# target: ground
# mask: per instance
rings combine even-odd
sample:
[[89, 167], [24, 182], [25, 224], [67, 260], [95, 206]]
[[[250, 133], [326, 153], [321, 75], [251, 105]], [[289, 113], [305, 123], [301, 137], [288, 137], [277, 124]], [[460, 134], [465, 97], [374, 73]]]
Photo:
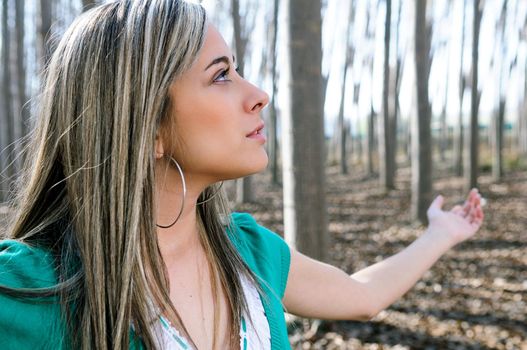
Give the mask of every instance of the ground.
[[[319, 321], [293, 318], [289, 326], [289, 336], [293, 349], [527, 349], [527, 171], [516, 171], [507, 174], [502, 182], [494, 183], [488, 173], [480, 176], [480, 191], [487, 200], [485, 222], [476, 237], [459, 245], [445, 255], [417, 284], [410, 292], [388, 309], [382, 312], [370, 322]], [[349, 273], [387, 257], [406, 246], [421, 233], [425, 227], [410, 221], [410, 168], [398, 169], [396, 185], [397, 189], [385, 194], [378, 185], [378, 179], [369, 177], [359, 170], [350, 169], [351, 175], [338, 175], [336, 167], [328, 170], [328, 194], [329, 230], [332, 241], [330, 251], [331, 263]], [[263, 174], [256, 177], [258, 203], [239, 206], [236, 210], [249, 211], [262, 224], [279, 233], [283, 234], [282, 215], [282, 194], [280, 187], [269, 185], [269, 175]], [[463, 179], [440, 173], [434, 181], [434, 193], [446, 196], [445, 208], [449, 209], [464, 199]]]

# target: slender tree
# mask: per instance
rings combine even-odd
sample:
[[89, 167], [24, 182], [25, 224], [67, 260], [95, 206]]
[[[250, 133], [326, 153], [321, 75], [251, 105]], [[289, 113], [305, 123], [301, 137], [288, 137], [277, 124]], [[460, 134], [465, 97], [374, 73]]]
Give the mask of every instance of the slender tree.
[[37, 43], [37, 51], [39, 66], [41, 72], [47, 64], [50, 58], [53, 49], [49, 40], [51, 34], [52, 20], [52, 10], [53, 0], [39, 0], [39, 15], [37, 18], [37, 24], [38, 28], [37, 33], [38, 38]]
[[375, 122], [377, 118], [373, 103], [374, 90], [373, 86], [374, 76], [374, 53], [373, 44], [375, 40], [375, 28], [374, 19], [376, 15], [375, 10], [378, 9], [378, 4], [376, 8], [370, 4], [367, 8], [366, 15], [365, 38], [371, 48], [363, 62], [363, 64], [369, 73], [371, 84], [369, 104], [370, 102], [370, 111], [367, 117], [366, 136], [365, 140], [367, 172], [370, 177], [374, 175], [374, 164], [373, 160], [375, 148]]
[[478, 113], [480, 97], [480, 93], [478, 87], [478, 66], [479, 44], [479, 39], [480, 27], [483, 10], [484, 0], [473, 0], [473, 27], [472, 50], [472, 64], [471, 95], [471, 114], [469, 132], [467, 139], [467, 145], [468, 151], [465, 158], [465, 186], [467, 190], [478, 186], [478, 179], [479, 171], [478, 167], [479, 159], [479, 128]]
[[492, 168], [492, 173], [494, 181], [501, 181], [503, 174], [503, 140], [504, 118], [505, 113], [507, 92], [506, 92], [504, 79], [507, 79], [505, 71], [508, 67], [507, 56], [507, 41], [506, 37], [507, 15], [508, 1], [504, 0], [502, 6], [496, 32], [497, 36], [496, 41], [502, 50], [496, 50], [495, 60], [498, 73], [498, 77], [497, 81], [498, 85], [497, 102], [497, 109], [494, 115], [492, 126], [492, 130], [493, 134], [491, 138], [492, 142], [493, 157]]
[[[450, 48], [451, 36], [449, 31], [444, 31], [447, 33], [445, 37], [441, 38], [441, 47], [445, 53], [446, 75], [444, 86], [444, 97], [441, 114], [440, 115], [440, 127], [439, 144], [440, 158], [442, 162], [446, 162], [446, 153], [449, 146], [449, 129], [447, 121], [447, 116], [448, 96], [449, 96], [448, 92], [450, 81]], [[452, 1], [448, 0], [445, 5], [440, 24], [443, 27], [451, 27], [451, 22], [450, 17], [452, 5]]]
[[426, 16], [427, 0], [415, 0], [415, 55], [417, 95], [417, 110], [416, 119], [412, 124], [412, 212], [414, 219], [418, 219], [423, 223], [427, 224], [427, 218], [426, 211], [431, 201], [432, 189], [431, 135], [431, 109], [428, 88], [430, 68], [430, 59], [431, 25], [427, 21]]
[[13, 143], [15, 139], [15, 130], [13, 108], [13, 95], [11, 73], [10, 67], [11, 63], [10, 55], [12, 51], [11, 48], [11, 32], [9, 26], [9, 0], [2, 0], [1, 26], [2, 42], [2, 96], [3, 107], [0, 115], [2, 119], [3, 138], [1, 144], [0, 156], [2, 159], [2, 169], [0, 169], [0, 178], [2, 201], [6, 200], [13, 181], [15, 171], [14, 164], [14, 156]]
[[[234, 31], [233, 30], [238, 71], [242, 76], [244, 75], [245, 65], [245, 59], [246, 49], [249, 37], [248, 35], [252, 30], [253, 24], [249, 26], [246, 22], [244, 27], [242, 24], [240, 10], [240, 4], [239, 0], [231, 0], [231, 12]], [[254, 191], [252, 183], [252, 176], [248, 176], [241, 179], [237, 180], [236, 201], [238, 204], [252, 202], [254, 201]]]
[[392, 0], [386, 0], [386, 11], [384, 33], [383, 93], [382, 116], [379, 120], [379, 168], [381, 185], [387, 190], [395, 189], [395, 131], [393, 128], [394, 124], [393, 119], [394, 116], [393, 105], [396, 99], [390, 100], [390, 94], [391, 88], [390, 79], [390, 53], [391, 31], [391, 14]]
[[527, 161], [527, 54], [524, 59], [525, 59], [524, 66], [524, 88], [522, 108], [518, 115], [519, 135], [519, 151], [521, 156]]
[[466, 10], [467, 0], [462, 0], [463, 2], [462, 8], [463, 12], [462, 19], [461, 44], [461, 51], [459, 77], [459, 108], [458, 121], [456, 124], [454, 139], [454, 171], [457, 176], [463, 176], [463, 164], [464, 142], [464, 127], [463, 108], [463, 104], [466, 86], [466, 78], [464, 72], [464, 54], [466, 23]]
[[396, 174], [397, 166], [397, 150], [399, 146], [398, 137], [399, 132], [400, 100], [400, 94], [405, 61], [404, 59], [406, 54], [405, 50], [401, 50], [401, 36], [400, 32], [402, 15], [403, 0], [398, 0], [396, 31], [395, 42], [395, 53], [396, 61], [393, 91], [393, 122], [392, 126], [393, 130], [393, 144], [394, 152], [393, 156], [394, 168], [394, 175]]
[[283, 165], [284, 207], [284, 224], [286, 241], [300, 251], [316, 259], [327, 260], [328, 237], [327, 232], [327, 219], [325, 193], [325, 165], [323, 107], [323, 83], [321, 71], [322, 55], [321, 16], [321, 0], [314, 0], [307, 2], [303, 0], [287, 0], [288, 20], [288, 38], [290, 81], [289, 87], [290, 101], [290, 108], [284, 112], [283, 125], [284, 160]]
[[[16, 104], [15, 115], [16, 119], [15, 126], [17, 143], [20, 147], [20, 138], [28, 133], [29, 123], [29, 109], [27, 105], [26, 78], [26, 69], [27, 61], [25, 53], [24, 41], [25, 35], [25, 1], [15, 1], [15, 39], [16, 49], [15, 53], [16, 57], [15, 74], [12, 75], [17, 77], [15, 81], [16, 87]], [[17, 157], [19, 168], [20, 164], [21, 158]]]
[[[523, 74], [524, 79], [523, 84], [523, 101], [520, 107], [520, 111], [518, 114], [518, 134], [519, 152], [521, 157], [527, 162], [527, 55], [524, 55], [524, 59], [523, 66], [524, 69]], [[527, 14], [525, 14], [522, 25], [519, 31], [520, 38], [525, 46], [527, 43]]]
[[341, 86], [341, 91], [337, 130], [337, 140], [338, 158], [341, 174], [348, 174], [347, 161], [347, 130], [344, 119], [344, 114], [346, 98], [347, 74], [352, 65], [354, 54], [354, 50], [351, 38], [352, 30], [352, 26], [354, 19], [354, 1], [350, 1], [349, 6], [349, 12], [347, 29], [346, 34], [346, 42], [345, 61], [343, 67], [343, 76]]
[[278, 150], [278, 139], [277, 135], [278, 125], [276, 102], [278, 79], [277, 78], [277, 53], [278, 31], [279, 0], [273, 0], [272, 32], [270, 53], [271, 63], [271, 81], [272, 85], [271, 98], [269, 109], [269, 117], [268, 136], [269, 140], [268, 145], [270, 161], [270, 165], [272, 176], [272, 184], [279, 185], [279, 173]]

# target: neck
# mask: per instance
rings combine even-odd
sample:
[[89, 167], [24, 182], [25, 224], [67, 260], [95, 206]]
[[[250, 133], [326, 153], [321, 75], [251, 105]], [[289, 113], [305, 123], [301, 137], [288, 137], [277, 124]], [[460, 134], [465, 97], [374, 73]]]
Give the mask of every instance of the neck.
[[[201, 243], [199, 237], [199, 227], [197, 213], [197, 200], [202, 191], [206, 188], [207, 184], [202, 181], [196, 181], [197, 179], [185, 174], [186, 180], [186, 194], [183, 193], [183, 187], [181, 179], [177, 170], [171, 169], [167, 171], [164, 167], [165, 176], [160, 176], [156, 182], [156, 205], [157, 211], [156, 220], [156, 224], [164, 226], [171, 225], [181, 212], [178, 220], [171, 226], [167, 228], [158, 227], [157, 232], [161, 253], [166, 264], [187, 259], [189, 255], [195, 254], [196, 249], [201, 249]], [[184, 195], [184, 205], [182, 200]]]

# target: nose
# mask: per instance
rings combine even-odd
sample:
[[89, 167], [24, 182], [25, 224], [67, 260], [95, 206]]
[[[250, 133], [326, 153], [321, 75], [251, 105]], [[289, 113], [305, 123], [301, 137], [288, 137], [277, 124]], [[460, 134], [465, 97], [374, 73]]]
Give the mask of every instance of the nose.
[[252, 84], [247, 81], [248, 87], [248, 92], [247, 97], [244, 103], [244, 108], [247, 113], [259, 113], [269, 102], [269, 95], [264, 91]]

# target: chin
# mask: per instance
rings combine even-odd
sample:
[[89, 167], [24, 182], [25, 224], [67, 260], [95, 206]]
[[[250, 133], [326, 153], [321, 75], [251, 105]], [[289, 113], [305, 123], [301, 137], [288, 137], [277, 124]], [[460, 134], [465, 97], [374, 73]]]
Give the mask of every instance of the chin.
[[263, 171], [267, 168], [268, 162], [269, 162], [267, 154], [263, 151], [263, 155], [259, 155], [256, 157], [254, 157], [250, 160], [243, 163], [243, 167], [238, 168], [237, 174], [233, 174], [232, 178], [241, 178], [259, 173]]

